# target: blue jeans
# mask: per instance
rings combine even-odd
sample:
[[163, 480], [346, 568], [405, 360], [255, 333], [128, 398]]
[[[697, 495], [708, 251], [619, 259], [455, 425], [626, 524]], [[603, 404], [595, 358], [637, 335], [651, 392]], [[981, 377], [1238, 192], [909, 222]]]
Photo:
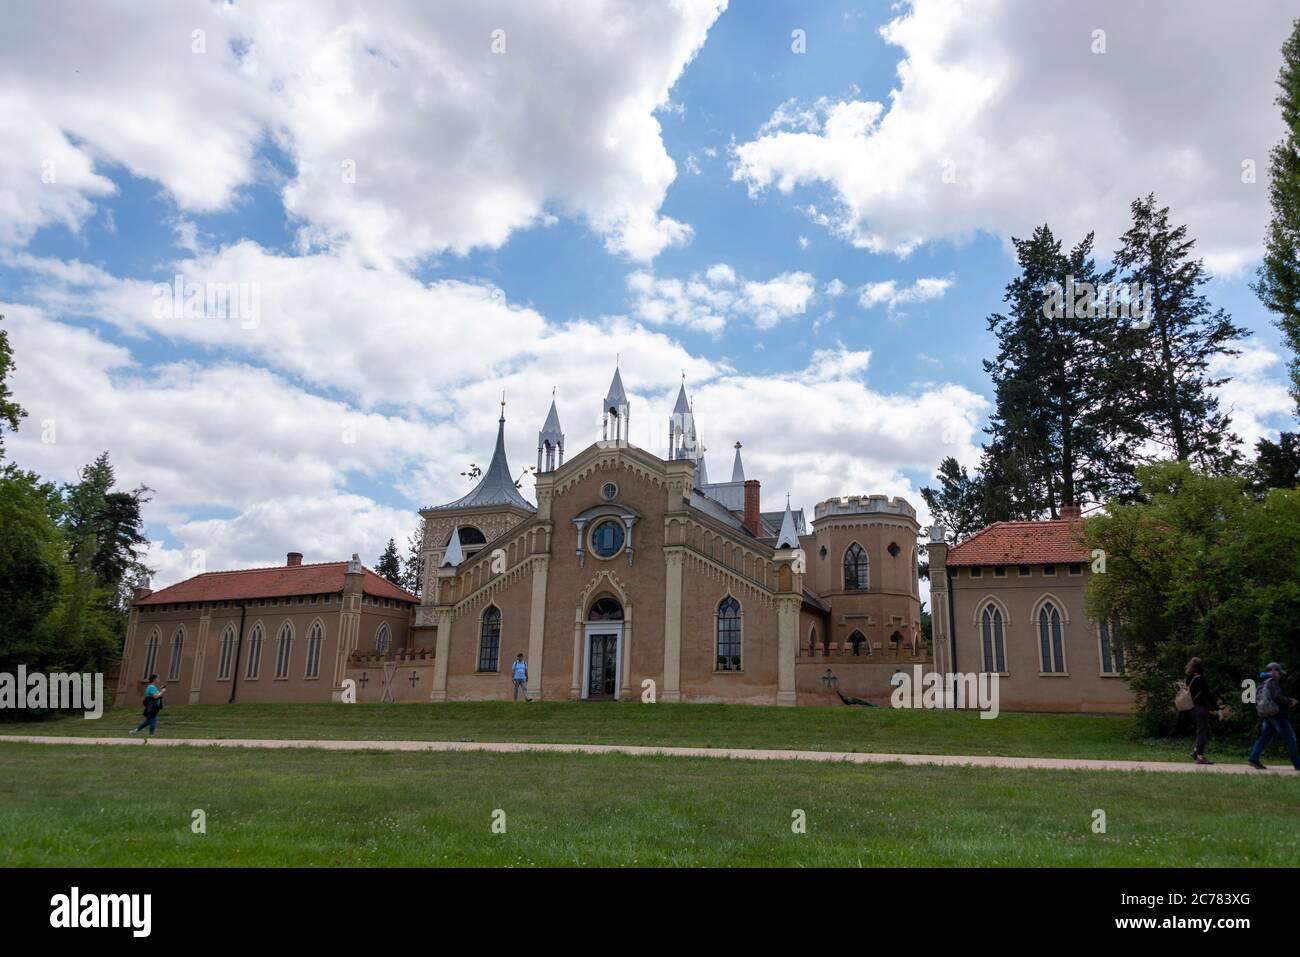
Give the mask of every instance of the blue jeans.
[[1262, 753], [1276, 735], [1280, 737], [1287, 749], [1291, 762], [1295, 768], [1300, 769], [1300, 751], [1297, 746], [1297, 738], [1293, 727], [1288, 718], [1281, 715], [1263, 719], [1261, 732], [1252, 749], [1248, 758], [1250, 762], [1259, 763]]
[[158, 717], [158, 712], [154, 711], [150, 716], [145, 718], [135, 729], [137, 733], [147, 726], [151, 736], [156, 733], [156, 729]]
[[513, 681], [513, 700], [517, 702], [521, 690], [523, 692], [525, 700], [529, 701], [526, 685], [526, 680], [515, 678]]

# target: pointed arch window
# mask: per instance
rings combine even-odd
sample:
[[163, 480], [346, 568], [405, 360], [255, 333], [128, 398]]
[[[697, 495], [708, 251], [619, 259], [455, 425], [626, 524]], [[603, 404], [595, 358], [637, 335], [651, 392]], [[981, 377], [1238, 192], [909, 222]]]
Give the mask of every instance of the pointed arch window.
[[234, 626], [228, 624], [224, 630], [219, 642], [218, 669], [217, 680], [229, 680], [231, 676], [231, 666], [235, 640]]
[[869, 562], [865, 550], [857, 543], [853, 543], [846, 552], [843, 560], [844, 582], [844, 588], [851, 590], [864, 590], [868, 588], [869, 576]]
[[184, 626], [177, 628], [172, 640], [168, 672], [168, 681], [179, 681], [184, 643]]
[[478, 672], [497, 672], [499, 668], [501, 629], [501, 611], [495, 606], [489, 606], [484, 612], [481, 620], [478, 665]]
[[160, 638], [159, 630], [156, 627], [150, 634], [146, 642], [144, 659], [142, 677], [147, 679], [153, 673], [156, 662]]
[[1101, 666], [1101, 673], [1105, 675], [1122, 675], [1125, 670], [1123, 645], [1119, 635], [1119, 623], [1114, 621], [1102, 621], [1098, 627], [1100, 644]]
[[318, 620], [312, 626], [309, 632], [307, 647], [307, 658], [304, 678], [312, 679], [319, 678], [321, 653], [321, 648], [323, 641], [323, 627]]
[[741, 670], [742, 659], [741, 604], [734, 598], [729, 596], [718, 605], [716, 628], [717, 642], [717, 656], [718, 670]]
[[258, 680], [260, 673], [260, 663], [263, 647], [264, 636], [262, 626], [259, 622], [254, 627], [250, 635], [249, 644], [249, 652], [246, 669], [246, 680]]
[[387, 623], [382, 623], [377, 632], [375, 645], [377, 653], [382, 655], [387, 654], [391, 641], [389, 629]]
[[287, 621], [281, 627], [277, 640], [277, 650], [275, 676], [277, 680], [288, 679], [292, 649], [293, 633], [291, 623]]
[[1051, 601], [1043, 602], [1038, 614], [1038, 621], [1041, 667], [1042, 673], [1066, 673], [1063, 646], [1062, 619], [1058, 608]]
[[984, 673], [1006, 673], [1004, 622], [1001, 610], [991, 602], [983, 609], [981, 617], [981, 633]]
[[861, 656], [863, 644], [866, 644], [868, 656], [872, 653], [871, 647], [860, 630], [855, 629], [849, 637], [849, 643], [852, 649], [852, 656]]
[[816, 657], [817, 633], [816, 628], [814, 627], [810, 629], [808, 641], [808, 653], [810, 657]]

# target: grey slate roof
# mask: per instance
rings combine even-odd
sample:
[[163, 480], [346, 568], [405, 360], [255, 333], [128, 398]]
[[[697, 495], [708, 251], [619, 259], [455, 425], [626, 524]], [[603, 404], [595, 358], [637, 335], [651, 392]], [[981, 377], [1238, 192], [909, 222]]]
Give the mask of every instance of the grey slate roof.
[[504, 442], [504, 415], [499, 421], [496, 445], [490, 466], [476, 487], [462, 498], [447, 504], [434, 507], [434, 511], [497, 506], [514, 506], [532, 512], [536, 511], [536, 507], [527, 501], [515, 486], [507, 460]]
[[734, 529], [747, 532], [740, 519], [736, 517], [734, 513], [704, 493], [700, 489], [695, 488], [689, 501], [689, 506], [724, 523]]
[[[774, 536], [778, 535], [784, 519], [784, 512], [761, 512], [760, 517], [765, 531]], [[808, 534], [804, 510], [795, 508], [792, 512], [795, 533], [800, 536]]]

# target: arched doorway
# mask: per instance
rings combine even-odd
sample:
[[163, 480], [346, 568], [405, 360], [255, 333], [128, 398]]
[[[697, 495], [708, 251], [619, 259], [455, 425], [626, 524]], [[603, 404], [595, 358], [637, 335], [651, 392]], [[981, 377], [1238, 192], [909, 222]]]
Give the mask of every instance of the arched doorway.
[[624, 614], [621, 604], [613, 597], [601, 597], [593, 602], [587, 613], [585, 627], [583, 679], [582, 697], [589, 700], [614, 699], [618, 697], [618, 677], [621, 672], [622, 635]]

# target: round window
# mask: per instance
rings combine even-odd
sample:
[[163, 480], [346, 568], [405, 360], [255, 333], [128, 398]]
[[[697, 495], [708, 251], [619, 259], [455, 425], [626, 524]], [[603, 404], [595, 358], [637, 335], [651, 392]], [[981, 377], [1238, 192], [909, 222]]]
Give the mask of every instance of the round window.
[[622, 550], [625, 539], [625, 530], [621, 521], [612, 520], [602, 522], [596, 526], [592, 533], [592, 549], [600, 558], [610, 558]]
[[601, 494], [605, 500], [612, 500], [617, 496], [618, 490], [617, 486], [613, 483], [607, 483], [602, 487]]

